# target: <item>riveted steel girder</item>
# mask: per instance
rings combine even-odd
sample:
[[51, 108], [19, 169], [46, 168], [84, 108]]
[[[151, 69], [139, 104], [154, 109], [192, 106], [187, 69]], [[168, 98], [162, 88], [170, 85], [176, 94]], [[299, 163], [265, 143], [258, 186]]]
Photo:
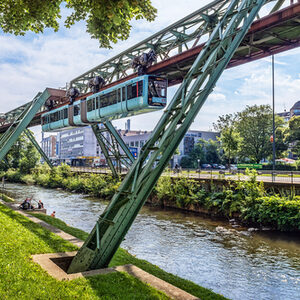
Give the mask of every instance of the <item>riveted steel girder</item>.
[[231, 0], [222, 16], [218, 16], [218, 21], [203, 49], [194, 62], [164, 113], [141, 152], [107, 207], [99, 219], [82, 247], [72, 261], [68, 271], [70, 273], [99, 268], [107, 266], [123, 239], [167, 164], [204, 103], [241, 42], [254, 19], [257, 15], [265, 0]]
[[92, 128], [101, 149], [112, 172], [113, 176], [117, 178], [119, 177], [118, 172], [121, 173], [122, 165], [126, 166], [128, 169], [134, 161], [134, 159], [130, 151], [125, 143], [119, 134], [110, 121], [103, 122], [103, 127], [99, 128], [98, 124], [93, 124]]
[[[124, 78], [134, 73], [134, 71], [131, 66], [132, 58], [154, 49], [157, 55], [157, 63], [164, 61], [183, 52], [205, 43], [212, 32], [219, 18], [224, 15], [231, 0], [216, 0], [189, 15], [130, 48], [115, 56], [72, 80], [69, 86], [76, 86], [82, 93], [86, 93], [88, 89], [87, 83], [89, 79], [97, 75], [104, 77], [107, 83], [111, 83], [122, 78]], [[273, 2], [265, 9], [273, 13], [284, 5], [290, 5], [290, 0], [269, 0], [268, 2]]]
[[38, 111], [45, 102], [50, 96], [47, 88], [43, 93], [38, 93], [36, 97], [32, 100], [15, 120], [1, 138], [0, 143], [0, 160], [2, 160], [9, 150], [13, 145], [22, 133], [27, 127]]
[[[168, 27], [142, 42], [121, 53], [121, 54], [107, 61], [73, 80], [75, 85], [82, 91], [86, 91], [86, 83], [89, 78], [100, 74], [103, 78], [108, 78], [106, 88], [110, 87], [121, 82], [131, 79], [137, 75], [130, 69], [130, 62], [135, 55], [153, 49], [155, 45], [150, 41], [157, 39], [163, 48], [174, 49], [171, 51], [166, 51], [158, 57], [157, 62], [146, 70], [150, 74], [159, 74], [168, 78], [168, 82], [169, 86], [180, 83], [192, 65], [195, 59], [202, 49], [211, 31], [216, 18], [220, 13], [216, 11], [221, 2], [229, 2], [223, 0], [213, 2], [205, 8], [203, 8]], [[300, 2], [287, 0], [283, 2], [279, 0], [268, 4], [267, 8], [264, 6], [264, 17], [255, 21], [249, 30], [243, 41], [236, 51], [227, 67], [232, 67], [300, 46]], [[26, 104], [5, 114], [0, 114], [0, 133], [5, 132], [15, 118], [26, 106]], [[55, 107], [69, 101], [65, 97], [65, 90], [54, 90], [56, 95], [53, 98]], [[197, 26], [207, 26], [207, 35], [204, 31], [194, 37], [189, 41], [187, 35], [192, 35], [193, 30], [196, 31]], [[172, 42], [168, 41], [166, 31], [173, 31], [173, 35], [178, 37], [180, 32], [181, 41], [177, 40], [177, 44]], [[30, 122], [30, 126], [38, 125], [40, 121], [41, 112], [38, 112], [34, 119]], [[274, 6], [274, 11], [281, 6], [285, 8], [268, 15], [268, 13]], [[185, 26], [191, 26], [191, 29], [187, 31], [180, 30], [180, 25]], [[209, 10], [209, 6], [211, 10], [211, 15], [204, 12]], [[144, 45], [143, 51], [139, 48], [141, 43]], [[209, 24], [204, 25], [204, 21]], [[109, 70], [104, 73], [104, 69]]]
[[47, 163], [50, 168], [53, 168], [53, 164], [52, 163], [41, 147], [39, 145], [32, 133], [31, 133], [29, 129], [26, 128], [24, 131], [24, 132], [30, 141], [35, 147], [40, 154], [43, 158], [46, 163]]

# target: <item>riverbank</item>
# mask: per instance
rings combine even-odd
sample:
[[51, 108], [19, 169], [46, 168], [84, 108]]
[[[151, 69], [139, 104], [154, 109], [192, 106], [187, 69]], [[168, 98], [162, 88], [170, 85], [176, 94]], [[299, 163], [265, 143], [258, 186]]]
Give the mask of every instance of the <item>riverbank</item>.
[[[159, 180], [148, 200], [149, 204], [180, 209], [228, 219], [235, 219], [244, 226], [253, 227], [258, 230], [264, 228], [268, 228], [287, 232], [300, 230], [300, 196], [296, 196], [292, 189], [290, 193], [282, 192], [281, 194], [267, 193], [262, 183], [257, 182], [256, 178], [257, 174], [255, 171], [247, 171], [248, 181], [230, 181], [224, 186], [216, 186], [212, 180], [208, 185], [207, 183], [184, 177], [172, 178], [168, 176], [162, 176]], [[49, 188], [59, 188], [76, 193], [83, 193], [98, 197], [104, 200], [110, 200], [120, 184], [120, 181], [113, 179], [110, 175], [90, 174], [78, 174], [71, 172], [69, 166], [63, 165], [55, 168], [50, 169], [45, 166], [36, 167], [31, 174], [22, 175], [19, 170], [10, 169], [1, 175], [6, 177], [9, 182], [19, 182], [29, 184], [34, 184]]]
[[[274, 231], [249, 231], [245, 228], [232, 228], [227, 219], [223, 221], [217, 218], [204, 217], [198, 214], [183, 211], [152, 206], [144, 206], [138, 215], [121, 246], [133, 256], [147, 261], [170, 273], [186, 279], [231, 299], [237, 300], [242, 299], [247, 300], [256, 299], [258, 294], [262, 299], [270, 299], [276, 294], [277, 298], [291, 300], [299, 293], [300, 263], [300, 238], [298, 234]], [[87, 195], [68, 192], [61, 189], [44, 188], [36, 185], [16, 184], [6, 183], [5, 188], [18, 204], [23, 201], [26, 195], [32, 196], [34, 200], [42, 200], [49, 214], [56, 210], [56, 217], [62, 220], [69, 225], [87, 232], [91, 231], [98, 218], [103, 212], [109, 202]]]
[[[0, 239], [5, 242], [0, 244], [0, 266], [2, 273], [6, 276], [0, 276], [0, 297], [6, 299], [14, 299], [21, 296], [24, 298], [70, 299], [83, 297], [87, 299], [169, 299], [164, 294], [152, 288], [133, 277], [127, 274], [121, 273], [114, 273], [81, 279], [77, 279], [69, 282], [60, 282], [55, 280], [31, 261], [30, 256], [35, 254], [73, 251], [79, 249], [78, 248], [24, 217], [1, 204], [0, 205]], [[149, 263], [131, 256], [126, 250], [119, 249], [109, 266], [115, 266], [127, 264], [134, 264], [144, 270], [202, 299], [225, 299], [225, 298], [193, 283], [168, 273]], [[81, 239], [85, 239], [88, 235], [87, 233], [75, 228], [70, 227], [60, 220], [41, 214], [33, 215], [56, 227]]]

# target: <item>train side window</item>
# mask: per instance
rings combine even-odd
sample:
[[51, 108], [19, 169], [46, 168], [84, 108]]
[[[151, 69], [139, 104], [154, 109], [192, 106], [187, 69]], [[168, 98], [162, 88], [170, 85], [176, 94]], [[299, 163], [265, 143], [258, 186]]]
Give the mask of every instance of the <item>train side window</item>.
[[122, 87], [122, 101], [125, 101], [126, 99], [126, 92], [125, 87]]
[[68, 117], [68, 111], [66, 107], [64, 110], [64, 119], [67, 119]]
[[117, 91], [115, 90], [116, 91], [112, 91], [110, 94], [110, 105], [118, 103], [117, 102]]
[[96, 98], [94, 98], [90, 101], [92, 101], [92, 110], [95, 110], [95, 104]]
[[107, 105], [107, 94], [103, 94], [105, 95], [101, 95], [100, 101], [101, 99], [100, 104], [101, 109], [102, 107], [106, 107]]
[[127, 98], [128, 100], [134, 98], [138, 97], [137, 96], [137, 83], [133, 83], [135, 84], [132, 84], [128, 86], [127, 87]]
[[143, 81], [139, 81], [138, 84], [138, 97], [143, 95]]
[[75, 116], [79, 115], [80, 111], [80, 109], [78, 105], [74, 105], [74, 116]]
[[87, 101], [87, 112], [93, 111], [92, 110], [92, 103], [91, 102], [92, 100], [91, 99]]

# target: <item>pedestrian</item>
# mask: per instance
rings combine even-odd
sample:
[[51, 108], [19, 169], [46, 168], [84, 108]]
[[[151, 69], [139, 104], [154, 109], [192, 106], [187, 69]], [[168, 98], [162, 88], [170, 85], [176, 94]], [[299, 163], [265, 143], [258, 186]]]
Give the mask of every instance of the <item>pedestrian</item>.
[[43, 209], [44, 207], [44, 205], [42, 201], [40, 200], [39, 199], [38, 205], [38, 209]]
[[53, 211], [51, 215], [51, 217], [55, 218], [55, 211]]

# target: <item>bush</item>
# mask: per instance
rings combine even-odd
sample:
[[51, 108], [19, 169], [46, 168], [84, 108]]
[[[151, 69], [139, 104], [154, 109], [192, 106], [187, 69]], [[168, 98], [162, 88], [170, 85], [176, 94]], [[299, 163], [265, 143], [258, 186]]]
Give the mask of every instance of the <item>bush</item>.
[[19, 170], [11, 168], [7, 170], [5, 176], [7, 180], [8, 181], [13, 182], [17, 182], [17, 183], [21, 182], [21, 174]]
[[21, 181], [29, 185], [31, 185], [35, 184], [35, 180], [33, 175], [29, 174], [25, 175], [24, 174], [21, 178]]
[[287, 230], [291, 231], [300, 229], [300, 196], [295, 196], [293, 200], [289, 200], [283, 197], [280, 197], [277, 195], [269, 197], [261, 197], [256, 199], [252, 206], [250, 206], [244, 209], [243, 214], [244, 219], [249, 220], [260, 223], [266, 226], [270, 226], [273, 228], [280, 230]]

